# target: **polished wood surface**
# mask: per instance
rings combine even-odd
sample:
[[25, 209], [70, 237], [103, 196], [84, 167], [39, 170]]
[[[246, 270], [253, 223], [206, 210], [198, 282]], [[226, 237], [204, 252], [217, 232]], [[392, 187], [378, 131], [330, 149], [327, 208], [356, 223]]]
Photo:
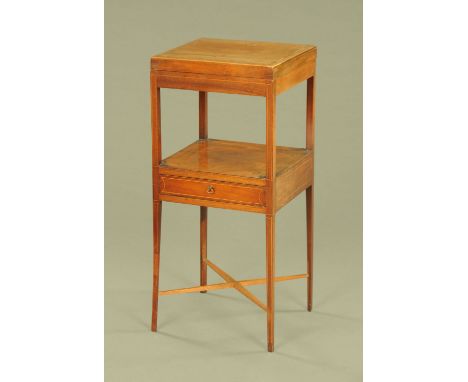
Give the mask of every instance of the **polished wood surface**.
[[153, 246], [154, 250], [153, 255], [153, 285], [152, 308], [152, 315], [151, 330], [155, 332], [157, 329], [158, 307], [159, 285], [160, 252], [161, 226], [162, 202], [156, 202], [153, 211]]
[[265, 207], [260, 205], [247, 204], [227, 202], [228, 201], [221, 201], [213, 199], [206, 199], [174, 195], [165, 194], [161, 194], [159, 197], [161, 201], [177, 203], [188, 204], [207, 207], [234, 210], [249, 212], [261, 213], [265, 213]]
[[207, 92], [213, 92], [254, 96], [265, 96], [265, 82], [258, 80], [231, 78], [227, 80], [223, 77], [218, 76], [214, 77], [210, 76], [202, 75], [195, 73], [188, 73], [170, 72], [156, 71], [159, 83], [162, 88], [166, 88], [186, 90], [197, 90]]
[[267, 296], [267, 347], [269, 352], [274, 352], [274, 326], [275, 322], [274, 317], [274, 289], [275, 267], [275, 219], [276, 219], [275, 215], [266, 215], [266, 262]]
[[277, 66], [298, 55], [314, 47], [310, 45], [279, 43], [239, 40], [232, 40], [208, 38], [200, 38], [161, 54], [157, 56], [166, 59], [175, 59], [195, 61], [198, 63], [203, 62], [220, 62], [228, 64], [238, 64], [273, 67]]
[[[275, 282], [303, 278], [307, 278], [307, 310], [312, 310], [314, 164], [315, 138], [315, 92], [316, 48], [311, 45], [212, 39], [202, 38], [151, 58], [151, 94], [153, 161], [153, 232], [154, 240], [153, 263], [153, 290], [152, 331], [157, 330], [158, 296], [234, 288], [260, 307], [266, 311], [268, 352], [274, 351], [275, 311]], [[238, 281], [207, 259], [208, 211], [210, 207], [261, 213], [265, 214], [266, 242], [266, 277], [262, 278]], [[173, 202], [200, 206], [200, 286], [159, 292], [159, 275], [162, 202]], [[265, 144], [208, 139], [208, 92], [230, 93], [264, 97], [266, 106], [265, 133]], [[277, 211], [302, 192], [306, 191], [307, 261], [307, 274], [275, 277], [275, 232]], [[199, 140], [163, 160], [161, 156], [161, 87], [199, 91]], [[295, 148], [276, 146], [276, 102], [278, 94], [307, 79], [305, 148]], [[244, 287], [245, 286], [266, 283], [266, 305]], [[207, 272], [208, 266], [224, 279], [224, 283], [207, 285]]]
[[276, 94], [275, 87], [273, 84], [267, 88], [266, 105], [266, 190], [267, 194], [266, 225], [266, 275], [267, 283], [266, 287], [267, 301], [267, 347], [269, 352], [274, 352], [274, 289], [275, 267], [275, 224], [276, 202], [277, 151], [276, 142]]
[[161, 159], [161, 114], [160, 97], [161, 99], [160, 90], [160, 86], [157, 79], [156, 73], [152, 71], [150, 75], [151, 91], [151, 113], [152, 135], [152, 158], [153, 168], [159, 166]]
[[265, 192], [264, 188], [256, 186], [217, 181], [205, 180], [196, 178], [176, 177], [162, 175], [160, 178], [160, 195], [169, 195], [187, 197], [198, 199], [211, 200], [233, 203], [262, 206], [265, 206]]
[[[314, 187], [313, 188], [314, 168], [312, 164], [310, 172], [311, 181], [306, 190], [306, 218], [307, 240], [307, 270], [308, 274], [307, 285], [307, 307], [308, 311], [312, 311], [313, 295], [313, 237]], [[306, 148], [312, 150], [312, 155], [314, 154], [315, 136], [315, 77], [307, 79], [306, 115]]]
[[201, 206], [200, 209], [200, 285], [202, 286], [207, 285], [207, 242], [208, 220], [208, 208]]
[[314, 149], [315, 139], [315, 80], [313, 76], [307, 80], [306, 108], [306, 148], [312, 150]]
[[237, 281], [224, 271], [208, 260], [207, 262], [208, 266], [216, 272], [219, 276], [223, 278], [226, 282], [233, 283], [233, 287], [246, 297], [253, 302], [263, 310], [267, 312], [267, 306], [263, 303], [253, 294]]
[[312, 294], [313, 280], [313, 190], [312, 185], [306, 189], [306, 219], [307, 241], [307, 275], [308, 273], [307, 282], [307, 308], [309, 312], [312, 311], [312, 301], [313, 292]]
[[227, 71], [230, 75], [242, 77], [267, 78], [268, 74], [272, 73], [272, 68], [282, 69], [289, 60], [315, 48], [311, 45], [250, 41], [201, 38], [160, 54], [152, 58], [153, 68], [160, 70], [175, 70], [183, 72], [191, 72], [213, 74], [218, 74], [216, 64], [223, 64], [223, 75]]
[[275, 88], [276, 94], [282, 92], [315, 74], [316, 47], [311, 45], [266, 42], [214, 39], [202, 38], [152, 57], [151, 63], [153, 71], [157, 72], [160, 77], [161, 87], [214, 92], [219, 92], [266, 96], [264, 84], [270, 82]]
[[[200, 209], [200, 286], [203, 286], [207, 284], [207, 245], [208, 223], [208, 208], [201, 206]], [[199, 139], [206, 139], [208, 136], [208, 92], [199, 92]], [[202, 293], [206, 293], [206, 289], [200, 292]]]
[[305, 189], [312, 184], [313, 180], [312, 174], [313, 168], [313, 157], [311, 152], [310, 154], [306, 156], [299, 162], [289, 168], [280, 175], [276, 177], [276, 212], [301, 193]]
[[312, 50], [294, 58], [281, 68], [276, 74], [276, 94], [279, 94], [287, 90], [297, 84], [315, 75], [316, 61], [316, 51]]
[[[161, 218], [162, 204], [159, 197], [159, 189], [158, 184], [153, 181], [153, 265], [153, 279], [152, 302], [152, 310], [151, 331], [157, 331], [158, 306], [159, 286], [160, 243], [161, 237]], [[161, 157], [161, 131], [160, 127], [161, 123], [160, 90], [157, 83], [157, 79], [155, 73], [151, 72], [150, 78], [151, 90], [151, 95], [152, 149], [153, 175], [153, 180], [159, 178], [159, 167], [155, 164], [159, 164]]]
[[[207, 291], [212, 290], [219, 290], [224, 289], [233, 288], [237, 283], [243, 286], [258, 285], [266, 283], [266, 278], [258, 278], [256, 279], [241, 280], [234, 282], [226, 282], [194, 287], [174, 289], [170, 290], [160, 291], [159, 294], [161, 296], [165, 295], [169, 295], [191, 293]], [[306, 278], [309, 276], [306, 274], [296, 274], [298, 275], [279, 276], [274, 278], [274, 282], [279, 282], [292, 280]]]
[[[209, 139], [198, 141], [181, 150], [163, 161], [159, 170], [161, 178], [160, 183], [160, 192], [165, 195], [182, 196], [194, 199], [188, 204], [204, 205], [202, 201], [197, 199], [216, 200], [221, 202], [238, 203], [266, 207], [266, 200], [272, 196], [267, 196], [268, 190], [268, 181], [266, 175], [266, 145]], [[273, 193], [276, 203], [269, 206], [277, 211], [305, 189], [312, 184], [313, 154], [311, 150], [276, 146], [276, 171], [275, 180], [269, 179], [270, 184], [275, 184], [275, 189]], [[244, 185], [264, 186], [264, 189], [248, 187]], [[214, 188], [214, 192], [208, 193], [208, 188], [211, 184]], [[179, 189], [175, 188], [174, 179], [178, 179]], [[189, 184], [190, 180], [194, 180], [193, 187]], [[171, 179], [169, 186], [166, 179]], [[185, 183], [190, 188], [183, 187]], [[240, 195], [236, 190], [241, 190]]]
[[[197, 141], [168, 157], [161, 162], [160, 169], [161, 174], [178, 176], [197, 177], [216, 180], [257, 185], [266, 185], [266, 145], [251, 143], [208, 139]], [[312, 150], [276, 146], [276, 175], [279, 176], [302, 161], [308, 156], [312, 155]]]

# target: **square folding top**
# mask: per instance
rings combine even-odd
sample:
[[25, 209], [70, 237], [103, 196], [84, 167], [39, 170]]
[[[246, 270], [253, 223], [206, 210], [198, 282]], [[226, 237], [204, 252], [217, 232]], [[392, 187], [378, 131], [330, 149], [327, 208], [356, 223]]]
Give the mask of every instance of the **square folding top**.
[[316, 55], [316, 47], [311, 45], [246, 41], [201, 38], [176, 48], [152, 57], [152, 70], [160, 71], [161, 74], [173, 74], [180, 73], [187, 77], [187, 72], [200, 76], [205, 75], [210, 78], [230, 80], [241, 79], [264, 83], [273, 81], [277, 81], [277, 91], [280, 92], [314, 75]]

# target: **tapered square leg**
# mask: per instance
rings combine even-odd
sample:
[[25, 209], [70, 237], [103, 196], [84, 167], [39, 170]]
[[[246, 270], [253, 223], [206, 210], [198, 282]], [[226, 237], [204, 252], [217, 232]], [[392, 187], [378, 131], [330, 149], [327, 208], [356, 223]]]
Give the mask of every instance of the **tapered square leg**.
[[266, 87], [266, 171], [267, 193], [266, 235], [266, 271], [267, 275], [266, 279], [267, 293], [267, 333], [268, 351], [273, 353], [274, 349], [274, 289], [275, 267], [275, 223], [276, 201], [276, 89], [276, 85], [273, 83]]
[[268, 351], [273, 353], [274, 349], [274, 300], [275, 256], [275, 216], [267, 215], [266, 218], [266, 268], [267, 278], [266, 282], [267, 290], [267, 333]]
[[306, 189], [306, 219], [307, 221], [306, 225], [307, 233], [307, 275], [308, 273], [307, 282], [307, 307], [308, 311], [312, 311], [313, 283], [313, 190], [312, 186]]
[[[312, 311], [313, 263], [313, 203], [314, 195], [313, 180], [312, 185], [306, 189], [306, 211], [307, 247], [307, 307], [308, 311]], [[314, 150], [315, 142], [315, 77], [310, 77], [307, 81], [306, 115], [306, 148], [309, 149]], [[312, 172], [312, 178], [314, 175]]]
[[[207, 207], [200, 207], [200, 286], [204, 286], [207, 285], [207, 215], [208, 211]], [[199, 293], [206, 293], [206, 291], [202, 291]]]
[[157, 332], [158, 305], [159, 289], [159, 277], [160, 255], [161, 222], [162, 202], [154, 202], [153, 213], [153, 285], [152, 308], [152, 314], [151, 331]]

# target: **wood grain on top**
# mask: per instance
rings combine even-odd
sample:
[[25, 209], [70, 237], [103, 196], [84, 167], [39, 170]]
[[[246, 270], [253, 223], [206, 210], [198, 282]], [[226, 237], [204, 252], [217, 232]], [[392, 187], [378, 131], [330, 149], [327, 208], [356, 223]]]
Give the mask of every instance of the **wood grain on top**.
[[[266, 173], [265, 156], [265, 145], [260, 144], [210, 139], [197, 141], [162, 161], [160, 168], [161, 173], [166, 173], [178, 174], [172, 171], [184, 172], [186, 176], [193, 176], [197, 173], [199, 178], [207, 178], [223, 180], [227, 177], [233, 181], [232, 177], [254, 178], [262, 181], [253, 183], [263, 184]], [[277, 146], [277, 163], [276, 170], [278, 175], [313, 153], [310, 150]]]
[[231, 40], [201, 38], [152, 57], [152, 66], [155, 70], [201, 73], [272, 79], [274, 71], [279, 71], [289, 61], [308, 52], [315, 55], [315, 46], [310, 45], [266, 42]]
[[201, 38], [163, 53], [155, 57], [161, 58], [189, 60], [245, 64], [274, 67], [306, 51], [315, 48], [311, 45], [307, 45], [279, 43], [215, 39]]

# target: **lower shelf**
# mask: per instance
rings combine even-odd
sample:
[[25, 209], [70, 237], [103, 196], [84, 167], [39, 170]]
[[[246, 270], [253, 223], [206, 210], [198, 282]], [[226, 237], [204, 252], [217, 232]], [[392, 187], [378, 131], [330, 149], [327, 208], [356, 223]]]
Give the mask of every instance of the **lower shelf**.
[[[265, 196], [266, 181], [265, 176], [265, 145], [240, 142], [207, 139], [197, 141], [162, 161], [159, 168], [159, 178], [154, 180], [159, 186], [160, 200], [205, 206], [259, 212], [265, 212], [266, 201]], [[313, 174], [313, 155], [311, 150], [277, 146], [276, 203], [278, 210], [306, 188], [312, 184]]]

